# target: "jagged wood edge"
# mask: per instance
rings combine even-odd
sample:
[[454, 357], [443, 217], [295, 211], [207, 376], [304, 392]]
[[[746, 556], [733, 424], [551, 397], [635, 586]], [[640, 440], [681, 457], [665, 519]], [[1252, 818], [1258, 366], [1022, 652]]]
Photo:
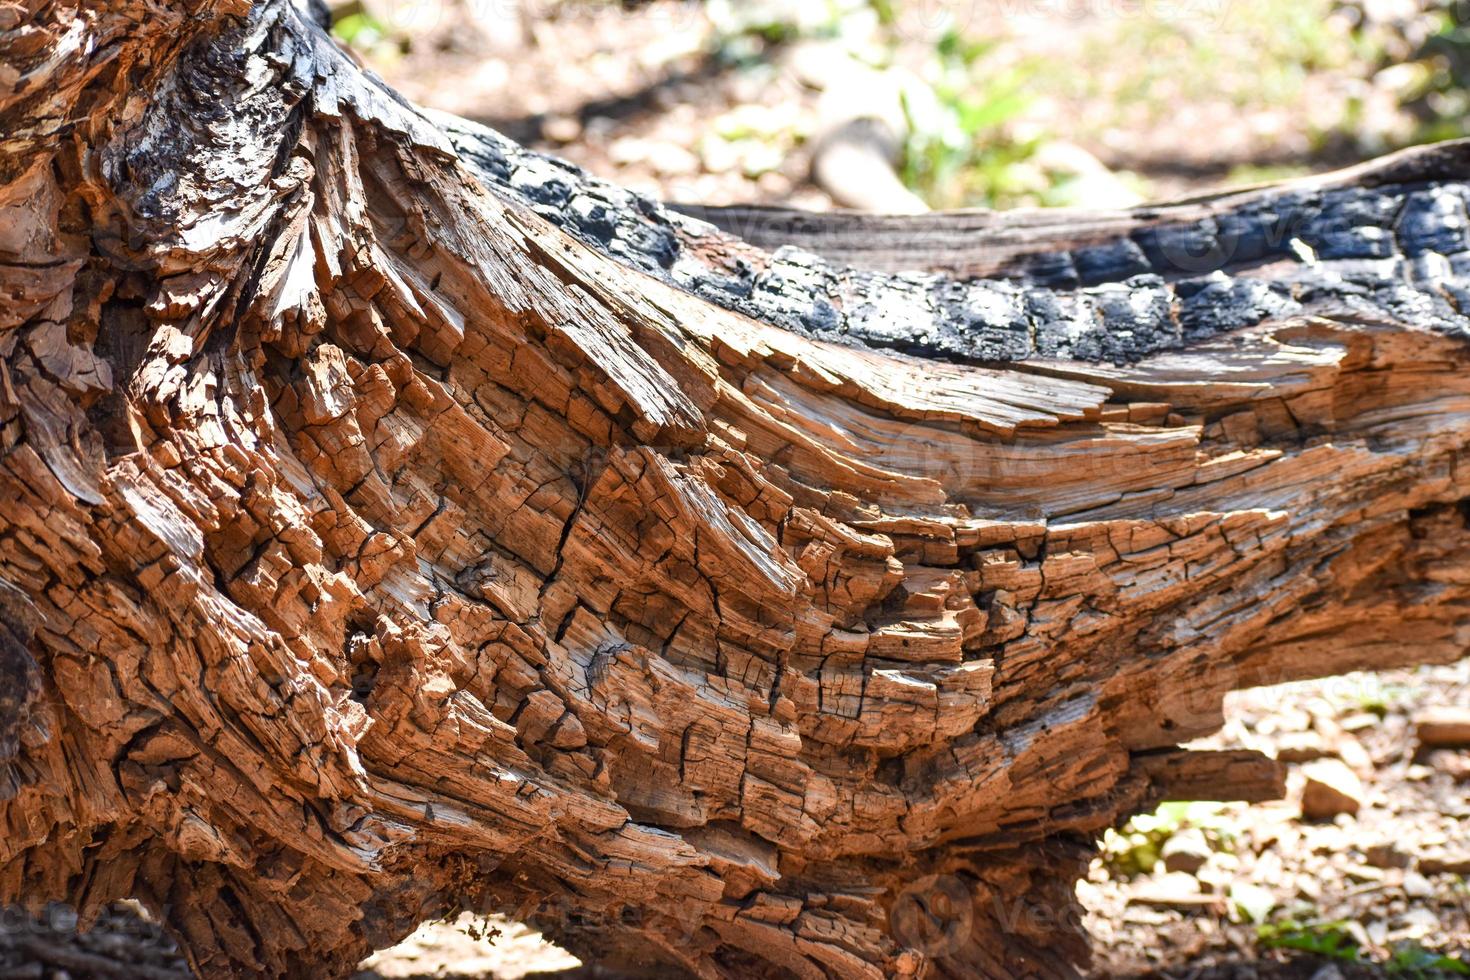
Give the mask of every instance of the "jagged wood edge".
[[[1463, 551], [1464, 350], [1436, 321], [1342, 298], [1352, 316], [1283, 318], [1129, 364], [1056, 363], [1077, 382], [890, 355], [793, 335], [625, 272], [514, 204], [482, 197], [437, 131], [352, 68], [303, 15], [271, 3], [217, 46], [288, 45], [281, 89], [253, 89], [196, 50], [167, 85], [138, 64], [128, 83], [160, 101], [108, 117], [66, 101], [110, 90], [59, 85], [52, 112], [6, 104], [6, 217], [39, 231], [6, 262], [4, 485], [0, 568], [16, 594], [1, 667], [24, 695], [6, 774], [0, 896], [97, 903], [131, 891], [163, 911], [200, 968], [224, 972], [336, 970], [454, 900], [538, 914], [576, 947], [634, 959], [642, 950], [702, 973], [1065, 975], [1077, 955], [1067, 893], [1090, 833], [1177, 786], [1256, 795], [1278, 789], [1279, 769], [1259, 757], [1178, 752], [1176, 743], [1217, 726], [1220, 696], [1233, 686], [1463, 653], [1467, 589], [1454, 564]], [[174, 24], [128, 23], [129, 8], [90, 12], [117, 43], [152, 32], [159, 66], [243, 7], [195, 7]], [[183, 218], [216, 215], [209, 189], [158, 181], [223, 158], [235, 168], [234, 211], [201, 228]], [[529, 478], [528, 492], [475, 563], [454, 531]], [[677, 766], [618, 727], [614, 694], [665, 734], [685, 726]], [[652, 577], [644, 609], [596, 610], [606, 568]], [[303, 127], [285, 158], [208, 117]], [[45, 233], [77, 223], [61, 186], [96, 182], [88, 241]], [[915, 923], [915, 898], [956, 888], [970, 919]], [[667, 540], [680, 567], [664, 573], [629, 562], [642, 541]], [[86, 175], [41, 165], [78, 126]], [[147, 132], [160, 153], [119, 158], [113, 128]], [[88, 294], [82, 268], [121, 284], [123, 304]], [[641, 536], [619, 538], [620, 521], [658, 515]], [[713, 805], [727, 816], [687, 827], [688, 814]], [[648, 599], [689, 603], [671, 634], [669, 611]], [[376, 669], [359, 703], [350, 670]], [[286, 700], [262, 676], [290, 678]]]

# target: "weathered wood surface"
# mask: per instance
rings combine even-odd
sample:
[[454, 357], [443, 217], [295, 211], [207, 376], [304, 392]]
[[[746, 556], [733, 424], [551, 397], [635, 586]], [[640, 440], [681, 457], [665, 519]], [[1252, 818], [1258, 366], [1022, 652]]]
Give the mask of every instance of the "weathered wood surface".
[[309, 11], [279, 0], [88, 4], [32, 0], [0, 10], [0, 868], [0, 901], [141, 899], [166, 919], [202, 975], [334, 976], [426, 917], [460, 907], [509, 911], [611, 966], [721, 976], [1069, 976], [1085, 955], [1071, 892], [1097, 833], [1136, 808], [1170, 795], [1264, 797], [1280, 787], [1270, 759], [1178, 748], [1219, 725], [1222, 695], [1235, 687], [1462, 656], [1470, 633], [1466, 457], [1470, 417], [1465, 331], [1467, 149], [1453, 144], [1332, 180], [1120, 215], [970, 215], [880, 221], [705, 214], [749, 231], [753, 244], [399, 100], [335, 49]]

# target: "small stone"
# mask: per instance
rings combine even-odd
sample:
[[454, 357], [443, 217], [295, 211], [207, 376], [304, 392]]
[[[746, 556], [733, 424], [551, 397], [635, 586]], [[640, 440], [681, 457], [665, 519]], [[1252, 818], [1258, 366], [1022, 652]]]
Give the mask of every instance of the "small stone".
[[1412, 898], [1428, 898], [1434, 896], [1436, 892], [1433, 886], [1423, 874], [1415, 871], [1408, 871], [1404, 876], [1402, 887], [1404, 894]]
[[665, 176], [675, 176], [695, 173], [699, 169], [700, 161], [695, 155], [682, 147], [670, 143], [654, 142], [649, 146], [648, 161], [656, 172]]
[[1237, 881], [1230, 887], [1230, 900], [1241, 917], [1247, 921], [1261, 924], [1267, 920], [1271, 912], [1277, 905], [1276, 895], [1273, 889], [1243, 881]]
[[1346, 868], [1344, 872], [1346, 876], [1354, 881], [1362, 883], [1379, 882], [1383, 880], [1385, 876], [1383, 869], [1361, 865], [1354, 865]]
[[1303, 816], [1310, 820], [1327, 820], [1342, 814], [1355, 815], [1361, 808], [1364, 789], [1357, 775], [1343, 761], [1336, 759], [1322, 759], [1304, 766], [1302, 772], [1305, 777], [1301, 803]]
[[1368, 847], [1365, 852], [1365, 857], [1368, 864], [1374, 867], [1383, 869], [1392, 868], [1405, 868], [1410, 864], [1411, 858], [1409, 854], [1401, 849], [1393, 842], [1383, 842]]
[[1225, 894], [1235, 877], [1231, 873], [1211, 865], [1206, 865], [1196, 872], [1194, 876], [1199, 883], [1202, 892], [1213, 894]]
[[1338, 967], [1334, 964], [1327, 964], [1319, 969], [1311, 976], [1310, 980], [1343, 980], [1343, 975]]
[[1461, 851], [1457, 852], [1442, 852], [1434, 854], [1421, 856], [1418, 863], [1419, 870], [1425, 875], [1441, 874], [1470, 875], [1470, 851]]
[[780, 173], [773, 171], [761, 174], [757, 181], [757, 185], [761, 192], [772, 197], [781, 197], [789, 194], [793, 188], [791, 179]]
[[182, 458], [176, 446], [171, 442], [164, 440], [160, 440], [151, 447], [155, 458], [163, 468], [172, 468], [179, 465]]
[[1340, 828], [1329, 824], [1324, 824], [1313, 827], [1312, 832], [1307, 838], [1309, 846], [1313, 853], [1323, 855], [1335, 855], [1348, 849], [1350, 845], [1348, 837]]
[[1129, 898], [1130, 902], [1160, 908], [1188, 910], [1219, 906], [1218, 898], [1202, 892], [1193, 876], [1182, 872], [1172, 872], [1159, 877], [1138, 887]]
[[919, 954], [911, 950], [907, 950], [899, 956], [896, 965], [896, 975], [901, 976], [917, 976], [923, 962]]
[[[1256, 728], [1257, 733], [1265, 735], [1276, 735], [1278, 739], [1288, 734], [1304, 734], [1312, 727], [1313, 718], [1305, 711], [1289, 708], [1282, 708], [1262, 718]], [[1163, 414], [1167, 417], [1167, 410]]]
[[1378, 715], [1368, 712], [1357, 712], [1341, 719], [1338, 724], [1344, 731], [1355, 732], [1378, 726], [1382, 722]]
[[574, 142], [582, 135], [582, 125], [577, 117], [569, 115], [553, 115], [546, 119], [542, 127], [542, 131], [546, 138], [557, 143], [566, 144]]
[[1400, 920], [1399, 939], [1416, 940], [1439, 933], [1443, 926], [1438, 915], [1434, 912], [1428, 909], [1420, 907], [1411, 909], [1402, 916]]
[[1470, 780], [1470, 753], [1453, 751], [1446, 749], [1437, 749], [1429, 753], [1427, 761], [1432, 769], [1449, 776], [1457, 781], [1463, 781]]
[[1368, 947], [1376, 944], [1370, 937], [1368, 932], [1362, 923], [1355, 920], [1349, 920], [1341, 926], [1356, 942], [1361, 947]]
[[1313, 731], [1283, 733], [1275, 738], [1276, 756], [1278, 760], [1289, 763], [1305, 763], [1326, 757], [1333, 754], [1320, 732]]
[[1278, 881], [1285, 873], [1285, 864], [1280, 853], [1274, 851], [1270, 851], [1261, 855], [1248, 872], [1249, 879], [1256, 883], [1264, 884]]
[[558, 749], [567, 750], [574, 750], [585, 746], [587, 742], [585, 731], [581, 723], [574, 714], [568, 712], [562, 715], [551, 735], [551, 744]]
[[1131, 904], [1122, 912], [1122, 918], [1125, 923], [1137, 925], [1152, 926], [1159, 926], [1174, 920], [1169, 913]]
[[1374, 767], [1372, 758], [1357, 738], [1350, 735], [1344, 734], [1336, 741], [1333, 754], [1340, 758], [1349, 768], [1359, 773], [1370, 773]]
[[1433, 748], [1451, 748], [1470, 747], [1470, 708], [1451, 706], [1437, 706], [1423, 709], [1415, 713], [1413, 718], [1417, 740], [1421, 746]]
[[1188, 828], [1172, 835], [1164, 843], [1160, 853], [1167, 871], [1172, 872], [1181, 872], [1194, 875], [1208, 862], [1213, 852], [1202, 832], [1194, 828]]

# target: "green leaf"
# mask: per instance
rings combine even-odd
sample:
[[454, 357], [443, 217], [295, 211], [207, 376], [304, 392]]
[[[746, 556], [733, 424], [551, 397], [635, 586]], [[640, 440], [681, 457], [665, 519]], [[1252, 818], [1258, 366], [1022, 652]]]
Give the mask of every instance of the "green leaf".
[[387, 32], [383, 24], [365, 11], [359, 11], [342, 16], [332, 25], [332, 33], [346, 44], [364, 48], [370, 48], [385, 37]]
[[1300, 951], [1347, 962], [1358, 962], [1362, 958], [1356, 939], [1348, 929], [1348, 923], [1343, 919], [1335, 922], [1302, 924], [1290, 921], [1278, 924], [1257, 926], [1257, 936], [1260, 946], [1269, 949], [1287, 949]]

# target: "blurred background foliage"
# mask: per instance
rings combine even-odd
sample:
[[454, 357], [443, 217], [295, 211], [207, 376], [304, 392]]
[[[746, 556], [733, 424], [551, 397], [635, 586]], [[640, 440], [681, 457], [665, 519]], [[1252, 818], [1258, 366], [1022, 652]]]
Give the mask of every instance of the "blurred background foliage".
[[[870, 112], [891, 131], [894, 171], [930, 207], [1106, 206], [1325, 169], [1407, 145], [1465, 135], [1470, 114], [1470, 4], [1439, 0], [644, 0], [344, 0], [336, 7], [336, 36], [418, 100], [499, 124], [514, 137], [562, 153], [614, 179], [666, 194], [674, 184], [704, 201], [781, 200], [821, 208], [834, 198], [808, 178], [812, 152], [837, 118]], [[840, 109], [844, 94], [861, 104]]]

